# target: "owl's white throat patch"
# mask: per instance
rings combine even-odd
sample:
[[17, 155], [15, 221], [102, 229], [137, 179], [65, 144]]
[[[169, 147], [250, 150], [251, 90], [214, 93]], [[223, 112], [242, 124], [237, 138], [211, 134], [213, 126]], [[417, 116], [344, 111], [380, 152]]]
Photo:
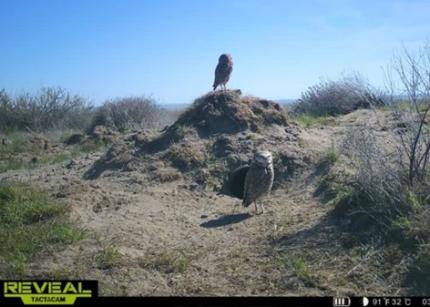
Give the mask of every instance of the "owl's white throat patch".
[[259, 165], [263, 166], [264, 167], [268, 167], [273, 163], [273, 159], [271, 154], [269, 153], [264, 152], [257, 154], [255, 157], [255, 162]]

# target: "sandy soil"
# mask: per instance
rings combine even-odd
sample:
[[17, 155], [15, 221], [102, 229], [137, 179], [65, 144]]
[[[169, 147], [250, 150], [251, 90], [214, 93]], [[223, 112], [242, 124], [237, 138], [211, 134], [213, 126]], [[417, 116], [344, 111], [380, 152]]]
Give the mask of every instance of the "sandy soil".
[[[86, 238], [60, 252], [46, 252], [33, 263], [29, 271], [29, 276], [99, 279], [101, 295], [323, 295], [369, 293], [381, 293], [379, 288], [372, 288], [373, 280], [362, 280], [358, 277], [348, 279], [359, 270], [360, 260], [339, 245], [338, 237], [327, 220], [327, 214], [332, 208], [321, 203], [314, 193], [327, 169], [319, 164], [333, 141], [340, 142], [346, 129], [365, 124], [378, 126], [376, 114], [368, 110], [360, 110], [335, 120], [330, 125], [301, 129], [297, 141], [300, 151], [312, 157], [307, 164], [276, 189], [265, 201], [266, 214], [256, 216], [240, 206], [240, 200], [222, 195], [208, 188], [204, 189], [194, 186], [190, 178], [184, 176], [165, 182], [159, 182], [143, 166], [130, 170], [106, 170], [95, 179], [84, 179], [84, 174], [101, 158], [102, 153], [86, 154], [72, 160], [29, 171], [10, 171], [0, 174], [0, 180], [32, 182], [48, 190], [52, 197], [70, 206], [72, 219], [87, 231]], [[384, 291], [393, 294], [388, 285]], [[172, 167], [163, 165], [168, 171]]]

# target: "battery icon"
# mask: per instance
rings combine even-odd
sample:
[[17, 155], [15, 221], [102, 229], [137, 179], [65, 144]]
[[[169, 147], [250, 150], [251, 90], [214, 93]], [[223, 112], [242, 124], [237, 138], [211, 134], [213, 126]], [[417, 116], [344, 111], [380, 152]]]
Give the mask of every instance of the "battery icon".
[[333, 306], [335, 307], [339, 307], [346, 306], [346, 307], [350, 306], [351, 301], [349, 297], [334, 297], [333, 300]]

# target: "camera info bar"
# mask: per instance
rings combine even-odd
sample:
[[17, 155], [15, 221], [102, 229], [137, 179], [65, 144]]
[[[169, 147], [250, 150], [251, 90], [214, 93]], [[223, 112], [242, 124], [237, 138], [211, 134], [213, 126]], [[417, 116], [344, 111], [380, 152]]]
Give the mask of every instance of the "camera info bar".
[[351, 297], [342, 296], [338, 297], [333, 297], [332, 304], [333, 307], [370, 307], [409, 306], [430, 306], [430, 297], [389, 297]]

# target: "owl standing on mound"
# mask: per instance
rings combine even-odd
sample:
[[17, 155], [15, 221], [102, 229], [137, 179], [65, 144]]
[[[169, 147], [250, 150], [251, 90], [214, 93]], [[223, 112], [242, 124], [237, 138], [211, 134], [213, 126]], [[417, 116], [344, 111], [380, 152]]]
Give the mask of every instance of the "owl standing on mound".
[[229, 80], [233, 67], [232, 57], [228, 54], [222, 54], [219, 58], [218, 64], [215, 70], [215, 80], [213, 86], [213, 90], [215, 90], [220, 84], [223, 88], [224, 86], [224, 91], [226, 88], [226, 84]]
[[[258, 210], [257, 201], [271, 191], [274, 179], [274, 174], [273, 159], [272, 154], [268, 151], [258, 151], [255, 155], [252, 163], [247, 173], [245, 178], [244, 193], [242, 205], [246, 208], [254, 202], [255, 208], [255, 213], [258, 214]], [[264, 207], [262, 203], [261, 205], [262, 213], [264, 213]]]

